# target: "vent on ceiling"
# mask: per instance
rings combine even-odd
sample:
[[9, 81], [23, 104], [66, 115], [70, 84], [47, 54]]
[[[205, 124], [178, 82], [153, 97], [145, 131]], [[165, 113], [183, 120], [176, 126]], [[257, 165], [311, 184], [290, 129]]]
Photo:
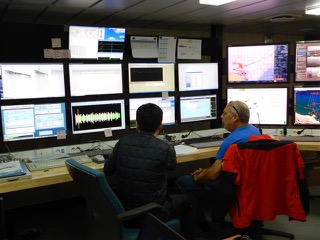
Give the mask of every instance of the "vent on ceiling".
[[270, 22], [275, 22], [277, 23], [282, 22], [286, 22], [293, 21], [295, 19], [294, 16], [290, 15], [277, 15], [279, 16], [275, 16], [270, 18]]

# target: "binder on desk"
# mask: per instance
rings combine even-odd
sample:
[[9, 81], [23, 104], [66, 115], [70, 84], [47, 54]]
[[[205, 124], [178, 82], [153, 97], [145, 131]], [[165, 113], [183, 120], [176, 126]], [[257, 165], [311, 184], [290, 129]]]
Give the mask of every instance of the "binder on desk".
[[3, 182], [16, 180], [20, 179], [31, 178], [31, 174], [29, 170], [28, 170], [23, 162], [19, 160], [14, 160], [16, 161], [0, 162], [0, 182]]

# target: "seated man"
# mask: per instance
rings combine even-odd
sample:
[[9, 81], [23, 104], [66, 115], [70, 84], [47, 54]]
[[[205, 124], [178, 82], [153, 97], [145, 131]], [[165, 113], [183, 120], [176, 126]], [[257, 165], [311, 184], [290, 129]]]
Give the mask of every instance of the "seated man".
[[193, 231], [195, 223], [196, 205], [194, 196], [185, 194], [167, 195], [167, 170], [173, 170], [176, 166], [176, 154], [173, 146], [172, 146], [156, 137], [162, 129], [162, 123], [163, 113], [160, 107], [152, 103], [148, 103], [139, 107], [136, 114], [136, 126], [138, 133], [126, 136], [119, 140], [114, 149], [112, 154], [105, 163], [104, 168], [104, 172], [107, 176], [115, 174], [116, 180], [116, 192], [125, 209], [129, 210], [144, 205], [151, 202], [155, 202], [165, 207], [168, 213], [163, 216], [156, 216], [164, 222], [172, 218], [180, 218], [181, 222], [181, 234], [188, 239], [193, 239]]
[[[222, 123], [225, 129], [231, 132], [229, 136], [224, 140], [219, 149], [214, 163], [209, 168], [205, 169], [200, 168], [189, 175], [179, 177], [176, 182], [177, 185], [182, 192], [192, 193], [201, 201], [210, 201], [214, 199], [215, 188], [217, 185], [217, 180], [222, 170], [222, 159], [229, 146], [234, 143], [246, 142], [251, 135], [261, 135], [258, 129], [249, 123], [250, 113], [248, 106], [244, 103], [239, 101], [235, 101], [230, 103], [224, 108], [222, 116], [221, 114]], [[206, 222], [204, 214], [202, 209], [198, 209], [198, 226], [204, 230], [210, 230]], [[199, 204], [200, 208], [204, 204]]]

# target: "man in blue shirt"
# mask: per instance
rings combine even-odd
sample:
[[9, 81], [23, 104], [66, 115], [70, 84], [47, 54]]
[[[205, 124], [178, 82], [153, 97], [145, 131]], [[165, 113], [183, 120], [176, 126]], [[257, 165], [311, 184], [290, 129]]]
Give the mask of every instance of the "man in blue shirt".
[[[219, 149], [214, 163], [208, 168], [200, 168], [189, 175], [182, 176], [177, 179], [176, 183], [182, 192], [192, 193], [198, 197], [200, 201], [211, 201], [214, 197], [215, 188], [216, 188], [219, 176], [222, 170], [223, 158], [224, 155], [230, 145], [235, 143], [246, 142], [251, 135], [261, 135], [258, 129], [249, 123], [250, 113], [248, 106], [245, 103], [238, 101], [231, 102], [225, 107], [221, 116], [223, 127], [232, 133], [224, 140]], [[198, 220], [198, 226], [204, 230], [208, 230], [203, 212], [199, 209]], [[198, 205], [203, 206], [203, 203]]]

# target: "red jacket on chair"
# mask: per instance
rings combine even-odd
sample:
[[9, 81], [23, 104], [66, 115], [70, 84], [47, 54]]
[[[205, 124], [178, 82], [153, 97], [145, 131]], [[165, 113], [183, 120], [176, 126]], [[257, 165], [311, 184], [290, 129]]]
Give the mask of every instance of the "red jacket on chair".
[[237, 191], [237, 202], [232, 205], [229, 214], [235, 228], [241, 228], [250, 226], [253, 220], [272, 221], [278, 215], [286, 215], [295, 220], [306, 221], [306, 216], [301, 202], [299, 190], [298, 179], [304, 179], [303, 169], [304, 164], [301, 156], [296, 144], [290, 141], [279, 141], [272, 139], [267, 135], [252, 136], [247, 143], [234, 144], [229, 147], [225, 155], [222, 170], [236, 174], [235, 183], [238, 186]]

